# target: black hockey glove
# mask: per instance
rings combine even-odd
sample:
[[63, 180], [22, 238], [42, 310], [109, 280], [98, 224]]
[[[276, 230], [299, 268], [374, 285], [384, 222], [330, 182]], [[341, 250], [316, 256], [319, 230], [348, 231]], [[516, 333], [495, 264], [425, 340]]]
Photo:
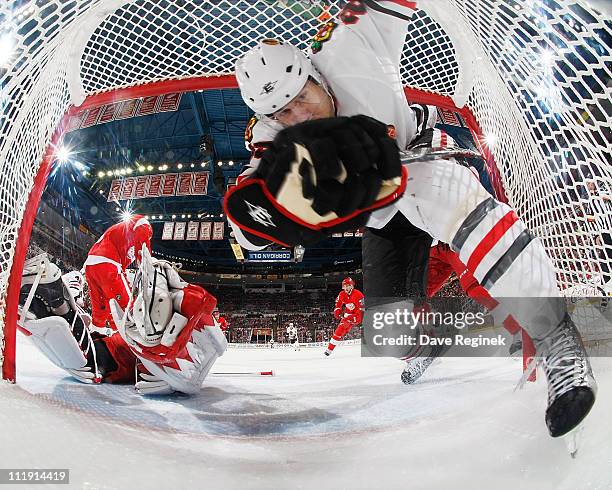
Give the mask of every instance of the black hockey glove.
[[286, 246], [314, 243], [335, 232], [353, 229], [366, 223], [371, 211], [387, 205], [399, 198], [405, 186], [405, 174], [402, 168], [396, 143], [388, 134], [387, 126], [367, 116], [355, 116], [315, 120], [296, 125], [279, 132], [270, 149], [265, 152], [255, 174], [235, 188], [226, 196], [225, 205], [228, 217], [246, 232]]

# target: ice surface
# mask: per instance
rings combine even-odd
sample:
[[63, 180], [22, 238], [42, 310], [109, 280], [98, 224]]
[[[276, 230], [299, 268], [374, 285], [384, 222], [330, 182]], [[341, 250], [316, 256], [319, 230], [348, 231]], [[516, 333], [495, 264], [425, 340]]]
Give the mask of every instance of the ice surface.
[[612, 425], [609, 421], [612, 398], [612, 358], [592, 359], [599, 386], [598, 402], [586, 422], [577, 459], [571, 459], [563, 441], [549, 438], [544, 422], [546, 391], [541, 380], [514, 394], [513, 389], [521, 374], [520, 362], [510, 359], [445, 359], [435, 362], [418, 384], [406, 386], [399, 381], [403, 363], [393, 359], [360, 358], [359, 347], [342, 345], [327, 359], [321, 349], [231, 349], [212, 367], [214, 372], [275, 370], [275, 377], [239, 376], [210, 376], [199, 396], [140, 397], [130, 386], [87, 386], [74, 381], [48, 362], [24, 336], [18, 338], [18, 386], [0, 384], [0, 468], [71, 468], [71, 487], [92, 489], [133, 488], [253, 489], [316, 488], [372, 489], [377, 488], [430, 489], [449, 488], [554, 489], [612, 489]]

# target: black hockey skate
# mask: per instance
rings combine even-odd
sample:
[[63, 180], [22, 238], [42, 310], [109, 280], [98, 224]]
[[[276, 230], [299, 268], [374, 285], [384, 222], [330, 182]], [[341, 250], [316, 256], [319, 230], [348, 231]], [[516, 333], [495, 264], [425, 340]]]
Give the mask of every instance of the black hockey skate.
[[449, 346], [434, 346], [430, 348], [429, 356], [420, 355], [407, 360], [407, 365], [401, 375], [401, 379], [404, 384], [412, 384], [416, 382], [436, 359], [444, 354], [448, 350]]
[[548, 382], [548, 405], [545, 418], [549, 432], [552, 437], [559, 437], [566, 434], [578, 426], [590, 411], [595, 401], [597, 387], [588, 358], [578, 331], [570, 317], [566, 315], [560, 325], [551, 335], [536, 343], [536, 347], [543, 357], [541, 363]]

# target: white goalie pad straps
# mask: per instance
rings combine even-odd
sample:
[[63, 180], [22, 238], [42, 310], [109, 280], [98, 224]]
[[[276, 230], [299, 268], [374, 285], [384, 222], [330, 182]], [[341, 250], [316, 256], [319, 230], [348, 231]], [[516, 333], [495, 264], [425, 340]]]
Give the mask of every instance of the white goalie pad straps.
[[177, 357], [175, 364], [171, 365], [156, 364], [144, 358], [139, 358], [147, 370], [157, 378], [166, 381], [174, 390], [188, 394], [194, 394], [199, 392], [206, 377], [219, 356], [223, 355], [227, 347], [227, 340], [219, 327], [213, 326], [207, 326], [202, 330], [194, 330], [186, 348], [190, 358]]
[[85, 383], [93, 383], [97, 376], [87, 365], [87, 360], [70, 330], [70, 327], [64, 318], [57, 316], [53, 316], [25, 322], [24, 328], [31, 333], [30, 338], [36, 347], [55, 365], [66, 371], [78, 380]]

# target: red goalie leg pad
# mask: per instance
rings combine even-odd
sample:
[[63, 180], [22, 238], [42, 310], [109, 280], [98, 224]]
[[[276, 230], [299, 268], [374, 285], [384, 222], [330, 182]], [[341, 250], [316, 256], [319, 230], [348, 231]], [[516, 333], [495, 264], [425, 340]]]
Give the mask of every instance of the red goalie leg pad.
[[103, 381], [107, 383], [135, 383], [135, 371], [137, 358], [118, 333], [109, 337], [105, 337], [103, 340], [111, 355], [117, 365], [117, 369], [104, 375]]
[[181, 314], [189, 318], [193, 318], [198, 326], [203, 320], [202, 316], [208, 317], [205, 324], [210, 325], [214, 324], [210, 318], [212, 318], [212, 313], [217, 304], [217, 299], [202, 287], [192, 284], [190, 284], [183, 289], [183, 297], [180, 308], [181, 308]]

